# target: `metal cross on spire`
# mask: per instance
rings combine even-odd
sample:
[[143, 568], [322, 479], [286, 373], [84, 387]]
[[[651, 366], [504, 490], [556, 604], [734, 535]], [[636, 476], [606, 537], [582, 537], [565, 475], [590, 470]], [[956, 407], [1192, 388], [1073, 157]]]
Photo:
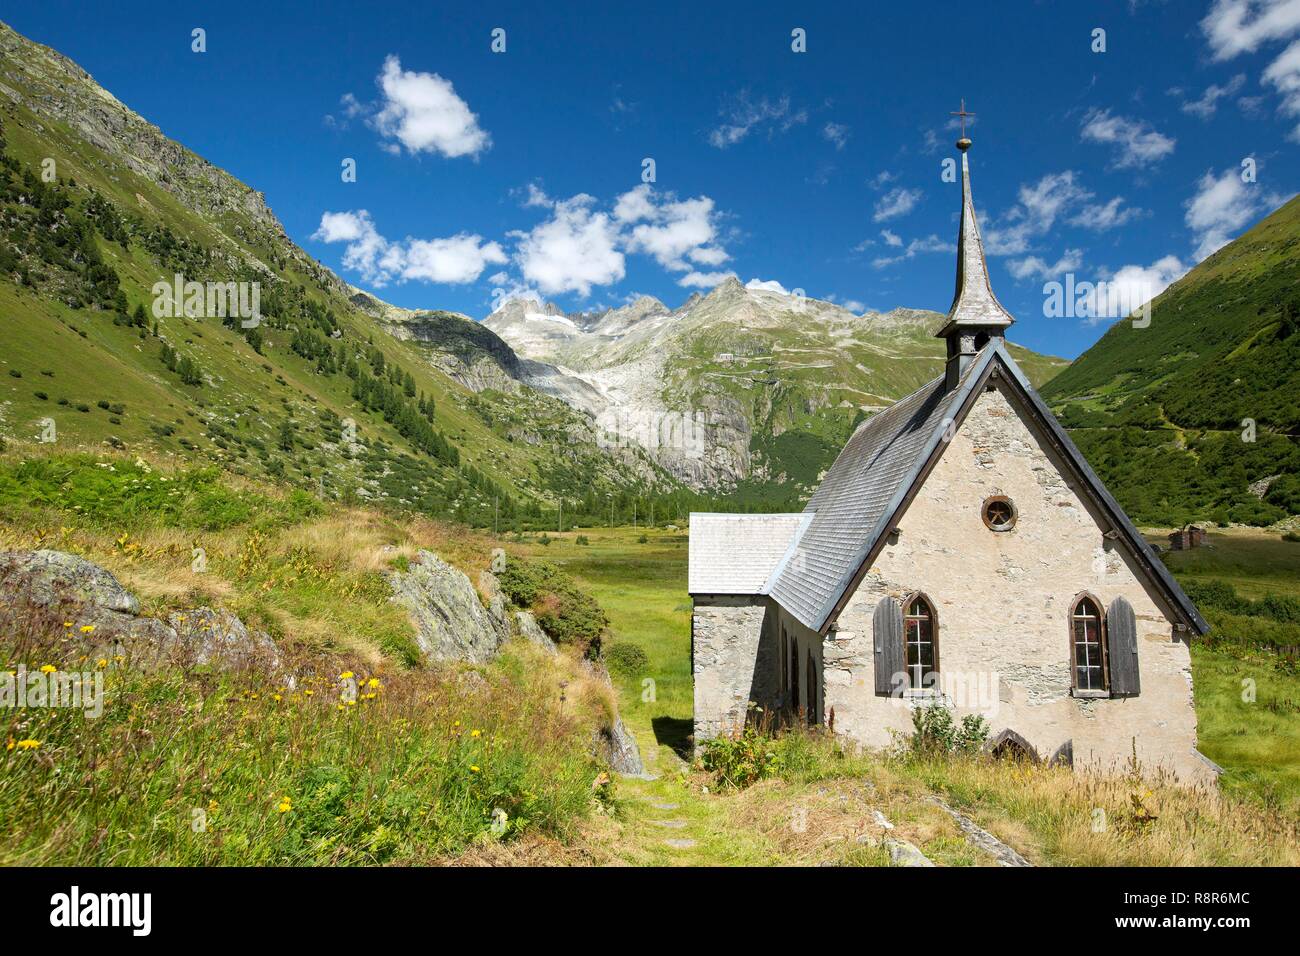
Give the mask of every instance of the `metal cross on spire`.
[[[977, 114], [965, 110], [964, 99], [962, 97], [960, 110], [950, 112], [951, 115], [960, 117], [961, 129], [961, 138], [958, 144], [963, 150], [971, 144], [966, 135], [966, 121], [967, 117], [972, 117]], [[963, 142], [967, 146], [961, 146]]]

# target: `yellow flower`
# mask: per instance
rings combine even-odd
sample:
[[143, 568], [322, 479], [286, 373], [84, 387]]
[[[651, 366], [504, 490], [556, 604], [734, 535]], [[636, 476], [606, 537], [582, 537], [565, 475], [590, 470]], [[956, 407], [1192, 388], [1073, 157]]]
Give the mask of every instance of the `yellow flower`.
[[48, 665], [43, 665], [40, 669], [41, 673], [53, 673], [57, 672], [57, 666], [46, 664]]
[[73, 622], [69, 621], [65, 621], [63, 625], [66, 628], [70, 628], [73, 626]]
[[13, 738], [9, 738], [7, 741], [6, 748], [7, 751], [12, 751], [15, 747], [15, 742]]
[[367, 683], [369, 687], [374, 688], [379, 688], [381, 684], [378, 678], [371, 677]]
[[106, 658], [101, 658], [97, 660], [97, 667], [101, 669], [108, 667], [108, 662]]
[[92, 633], [95, 629], [95, 625], [82, 625], [79, 629], [81, 633], [88, 634]]
[[282, 696], [278, 693], [272, 695], [272, 699], [278, 702], [282, 700]]
[[40, 741], [33, 739], [27, 739], [16, 742], [19, 749], [33, 750], [39, 748], [41, 744]]
[[481, 730], [476, 729], [471, 732], [471, 737], [477, 738], [481, 736]]
[[278, 806], [278, 812], [283, 813], [289, 812], [292, 808], [291, 801], [286, 795], [282, 799]]
[[309, 697], [314, 695], [314, 690], [308, 689], [304, 691], [305, 696]]
[[346, 671], [339, 675], [339, 680], [346, 680], [350, 679], [354, 677], [354, 673], [351, 671]]
[[346, 700], [346, 705], [350, 707], [356, 706], [356, 700], [348, 700], [347, 702]]
[[471, 765], [470, 769], [472, 773], [477, 773], [481, 772], [479, 767], [476, 765]]

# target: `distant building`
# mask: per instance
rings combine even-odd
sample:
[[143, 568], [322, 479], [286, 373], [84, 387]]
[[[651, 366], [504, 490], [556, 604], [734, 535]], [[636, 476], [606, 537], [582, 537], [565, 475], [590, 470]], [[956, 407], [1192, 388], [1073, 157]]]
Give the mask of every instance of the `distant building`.
[[1189, 782], [1211, 779], [1215, 770], [1197, 751], [1189, 643], [1209, 627], [1057, 422], [1005, 347], [1004, 332], [1014, 321], [992, 292], [974, 211], [963, 135], [961, 212], [955, 299], [939, 336], [948, 343], [945, 374], [859, 425], [802, 514], [692, 514], [690, 524], [689, 589], [693, 599], [692, 640], [695, 742], [740, 728], [753, 704], [780, 718], [827, 725], [845, 739], [880, 748], [912, 730], [912, 712], [917, 706], [945, 705], [955, 717], [982, 714], [992, 726], [989, 748], [1106, 772], [1123, 772], [1134, 756], [1146, 770], [1164, 769]]
[[1205, 532], [1201, 527], [1189, 525], [1168, 535], [1171, 550], [1185, 550], [1200, 547], [1203, 542]]

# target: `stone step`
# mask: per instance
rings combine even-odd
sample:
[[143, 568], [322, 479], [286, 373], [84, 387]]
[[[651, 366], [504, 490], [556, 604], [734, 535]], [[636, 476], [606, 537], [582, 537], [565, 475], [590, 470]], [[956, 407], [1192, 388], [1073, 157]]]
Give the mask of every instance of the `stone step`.
[[667, 839], [662, 842], [673, 849], [680, 850], [693, 848], [698, 845], [696, 840], [690, 839]]
[[687, 821], [674, 819], [670, 820], [657, 820], [651, 819], [648, 822], [656, 826], [669, 829], [683, 829], [688, 825]]

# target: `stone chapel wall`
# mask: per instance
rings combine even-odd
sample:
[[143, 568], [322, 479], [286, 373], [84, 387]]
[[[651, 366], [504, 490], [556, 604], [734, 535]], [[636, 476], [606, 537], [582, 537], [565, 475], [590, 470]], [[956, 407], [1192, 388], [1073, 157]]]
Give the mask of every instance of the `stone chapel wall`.
[[[880, 598], [926, 592], [938, 617], [940, 669], [951, 688], [963, 692], [968, 706], [956, 707], [956, 715], [983, 710], [995, 732], [1009, 727], [1027, 739], [1044, 759], [1072, 740], [1075, 767], [1122, 771], [1135, 751], [1144, 768], [1165, 767], [1186, 782], [1210, 781], [1214, 774], [1193, 749], [1197, 741], [1187, 632], [1176, 633], [1166, 613], [1145, 589], [1124, 546], [1105, 539], [1097, 520], [1000, 387], [983, 393], [900, 522], [901, 534], [887, 544], [849, 601], [825, 645], [825, 705], [836, 713], [836, 731], [871, 747], [890, 745], [890, 731], [911, 732], [909, 701], [874, 695], [872, 614]], [[1077, 593], [1088, 590], [1105, 605], [1122, 594], [1136, 610], [1141, 694], [1132, 698], [1087, 700], [1071, 697], [1069, 613]], [[982, 502], [990, 495], [1009, 495], [1019, 512], [1013, 531], [994, 533], [982, 521]]]

